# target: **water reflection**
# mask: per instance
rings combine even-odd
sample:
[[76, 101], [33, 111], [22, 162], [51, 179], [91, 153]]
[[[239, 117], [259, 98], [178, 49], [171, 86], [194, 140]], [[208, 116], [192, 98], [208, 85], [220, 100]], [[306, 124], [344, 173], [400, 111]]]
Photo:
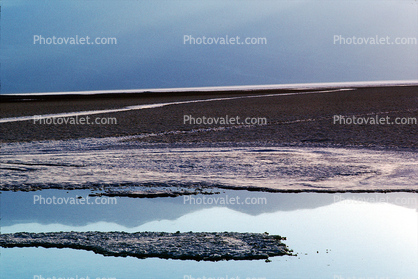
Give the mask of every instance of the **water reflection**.
[[[71, 191], [57, 190], [44, 190], [35, 192], [4, 192], [0, 193], [2, 218], [2, 231], [13, 225], [22, 224], [21, 228], [29, 229], [23, 224], [34, 223], [43, 225], [60, 224], [64, 227], [81, 227], [94, 223], [115, 223], [127, 229], [132, 229], [150, 222], [160, 220], [175, 220], [191, 213], [205, 209], [220, 207], [226, 208], [252, 216], [268, 213], [306, 209], [312, 209], [331, 205], [336, 202], [355, 203], [362, 201], [372, 203], [389, 203], [408, 208], [417, 208], [417, 195], [405, 193], [372, 194], [362, 193], [341, 193], [331, 194], [309, 193], [269, 193], [242, 191], [221, 190], [219, 195], [202, 196], [202, 195], [171, 198], [137, 199], [133, 198], [119, 197], [114, 201], [104, 199], [103, 204], [79, 205], [63, 204], [59, 205], [45, 204], [48, 198], [75, 199], [76, 196], [86, 198], [92, 192], [88, 190], [75, 190]], [[221, 204], [223, 201], [229, 201], [229, 204]], [[45, 200], [44, 204], [40, 204], [41, 199]], [[95, 197], [89, 199], [94, 202]], [[248, 204], [238, 204], [247, 202]], [[235, 200], [234, 204], [230, 203]]]
[[[186, 275], [199, 276], [239, 276], [243, 278], [250, 276], [270, 278], [321, 278], [375, 276], [394, 278], [416, 278], [418, 261], [417, 246], [418, 227], [416, 205], [417, 194], [346, 194], [342, 195], [320, 194], [272, 194], [260, 193], [268, 198], [271, 207], [248, 206], [247, 212], [238, 207], [228, 206], [187, 206], [182, 204], [182, 198], [148, 200], [123, 198], [120, 205], [144, 204], [141, 208], [132, 208], [136, 213], [120, 219], [118, 223], [97, 217], [93, 223], [87, 224], [68, 225], [63, 217], [60, 222], [44, 224], [21, 223], [2, 227], [2, 233], [20, 230], [36, 231], [59, 230], [75, 230], [178, 231], [214, 231], [267, 232], [287, 236], [286, 244], [298, 254], [296, 257], [277, 257], [269, 264], [259, 261], [204, 263], [152, 259], [142, 260], [130, 258], [109, 258], [83, 251], [34, 248], [24, 248], [2, 249], [2, 256], [5, 268], [2, 267], [2, 278], [16, 278], [31, 277], [35, 274], [58, 275], [90, 274], [96, 276], [127, 278], [134, 274], [142, 278], [182, 278]], [[122, 221], [133, 217], [137, 216], [140, 220], [132, 227], [125, 226]], [[395, 205], [394, 201], [400, 198], [413, 204]], [[137, 215], [146, 215], [154, 211], [160, 212], [146, 220]], [[175, 214], [166, 212], [170, 218], [164, 218], [164, 213], [171, 205]], [[19, 270], [20, 260], [24, 255], [26, 265]], [[17, 196], [31, 195], [34, 193], [8, 193]], [[340, 199], [352, 197], [338, 202], [333, 202], [336, 197]], [[113, 210], [102, 208], [107, 215]], [[181, 213], [177, 208], [185, 207]], [[381, 202], [381, 198], [391, 202]], [[123, 213], [122, 207], [118, 212]]]

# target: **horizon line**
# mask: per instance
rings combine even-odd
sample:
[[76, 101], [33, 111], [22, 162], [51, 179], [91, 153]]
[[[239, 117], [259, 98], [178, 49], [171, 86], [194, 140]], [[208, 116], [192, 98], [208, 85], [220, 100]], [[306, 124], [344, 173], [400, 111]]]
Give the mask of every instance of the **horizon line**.
[[0, 96], [26, 96], [28, 95], [33, 96], [76, 95], [92, 95], [126, 93], [159, 93], [182, 92], [214, 92], [218, 91], [261, 90], [288, 89], [307, 89], [330, 88], [368, 87], [378, 86], [383, 87], [396, 85], [401, 86], [414, 85], [418, 85], [418, 79], [416, 80], [396, 80], [374, 81], [362, 81], [340, 82], [327, 82], [305, 83], [276, 84], [258, 85], [243, 85], [221, 86], [193, 87], [163, 88], [128, 89], [102, 90], [78, 91], [65, 91], [22, 93], [1, 93]]

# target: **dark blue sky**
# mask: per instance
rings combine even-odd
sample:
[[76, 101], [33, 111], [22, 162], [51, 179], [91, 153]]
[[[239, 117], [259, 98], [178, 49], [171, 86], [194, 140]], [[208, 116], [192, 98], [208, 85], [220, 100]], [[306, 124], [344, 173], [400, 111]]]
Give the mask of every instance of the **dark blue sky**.
[[[409, 37], [418, 38], [418, 1], [207, 1], [105, 1], [39, 1], [1, 0], [1, 93], [10, 93], [153, 88], [272, 84], [291, 83], [418, 79], [418, 45], [384, 45], [334, 44], [334, 34], [346, 37], [390, 37], [391, 43], [398, 37]], [[184, 35], [215, 37], [266, 37], [267, 45], [191, 45], [183, 43]], [[34, 44], [34, 35], [46, 37], [115, 37], [118, 44], [108, 45], [48, 45]]]

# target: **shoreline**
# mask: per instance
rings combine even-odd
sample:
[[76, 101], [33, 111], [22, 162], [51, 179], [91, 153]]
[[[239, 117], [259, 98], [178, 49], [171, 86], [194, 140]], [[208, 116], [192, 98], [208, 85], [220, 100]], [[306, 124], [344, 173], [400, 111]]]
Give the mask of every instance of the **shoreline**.
[[103, 90], [79, 91], [51, 92], [12, 93], [0, 94], [0, 97], [4, 96], [6, 100], [16, 97], [16, 100], [24, 100], [30, 97], [42, 98], [47, 97], [55, 97], [57, 98], [65, 96], [76, 97], [88, 96], [93, 97], [108, 96], [118, 94], [125, 96], [130, 94], [137, 95], [161, 93], [170, 94], [191, 94], [195, 95], [200, 93], [211, 92], [230, 92], [234, 93], [235, 92], [275, 90], [315, 90], [327, 88], [329, 89], [342, 88], [356, 88], [379, 87], [408, 86], [418, 86], [418, 80], [390, 80], [388, 81], [362, 81], [340, 82], [327, 82], [280, 84], [254, 85], [219, 86], [195, 87], [171, 88], [157, 88], [135, 89]]

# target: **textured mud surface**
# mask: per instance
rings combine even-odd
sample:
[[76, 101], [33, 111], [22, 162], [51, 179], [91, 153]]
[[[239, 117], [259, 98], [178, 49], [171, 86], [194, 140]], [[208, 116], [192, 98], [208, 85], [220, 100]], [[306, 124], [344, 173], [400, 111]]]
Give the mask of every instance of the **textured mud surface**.
[[212, 194], [220, 189], [231, 189], [278, 192], [296, 192], [301, 191], [324, 192], [364, 192], [417, 191], [418, 153], [413, 151], [373, 150], [357, 148], [335, 148], [315, 147], [244, 145], [179, 146], [175, 145], [138, 143], [121, 138], [92, 139], [3, 144], [0, 171], [2, 182], [0, 190], [29, 191], [48, 189], [88, 189], [105, 191], [101, 194], [113, 196], [152, 197], [174, 196], [196, 194]]
[[226, 260], [242, 260], [265, 259], [272, 256], [292, 255], [286, 246], [280, 241], [285, 238], [274, 235], [250, 233], [236, 233], [232, 232], [214, 233], [195, 233], [191, 232], [183, 233], [148, 232], [129, 233], [121, 232], [64, 232], [42, 233], [23, 233], [0, 234], [0, 247], [34, 247], [57, 248], [68, 248], [92, 251], [107, 256], [129, 256], [141, 258], [154, 258], [213, 261]]
[[[392, 121], [397, 117], [418, 117], [417, 86], [395, 86], [393, 87], [357, 88], [353, 90], [324, 92], [315, 94], [282, 95], [282, 93], [296, 93], [290, 90], [279, 90], [243, 92], [234, 95], [217, 92], [184, 96], [176, 94], [167, 94], [151, 96], [140, 95], [136, 97], [128, 98], [115, 94], [113, 98], [47, 100], [32, 102], [0, 102], [0, 118], [28, 116], [58, 113], [97, 110], [118, 109], [126, 107], [177, 102], [177, 105], [157, 106], [151, 108], [99, 114], [103, 117], [115, 117], [118, 125], [40, 125], [27, 121], [0, 123], [0, 142], [12, 142], [131, 136], [139, 136], [135, 141], [155, 143], [232, 143], [254, 142], [327, 146], [409, 149], [418, 147], [418, 130], [415, 125], [340, 125], [333, 122], [334, 115], [365, 117], [389, 117]], [[239, 116], [243, 119], [247, 117], [266, 117], [268, 125], [189, 125], [184, 123], [184, 115], [214, 117]], [[262, 96], [266, 93], [279, 95], [253, 98], [244, 98], [248, 95]], [[186, 102], [203, 99], [217, 99], [210, 102]], [[240, 96], [243, 98], [227, 99]]]
[[[228, 95], [223, 94], [183, 95], [146, 96], [126, 98], [116, 95], [112, 98], [82, 100], [39, 100], [35, 102], [0, 102], [0, 139], [2, 154], [0, 161], [1, 190], [28, 191], [47, 189], [80, 189], [107, 190], [104, 194], [138, 197], [155, 197], [203, 194], [203, 185], [214, 188], [287, 192], [364, 192], [417, 191], [417, 124], [393, 125], [347, 125], [334, 123], [334, 116], [361, 117], [418, 118], [417, 86], [395, 86], [390, 87], [350, 88], [301, 92], [265, 91]], [[41, 125], [29, 120], [6, 122], [8, 117], [29, 117], [54, 113], [66, 113], [70, 115], [84, 115], [88, 109], [95, 115], [116, 117], [116, 125]], [[267, 125], [197, 125], [184, 123], [184, 115], [196, 117], [217, 117], [234, 116], [267, 118]], [[120, 186], [137, 188], [120, 190]], [[151, 184], [155, 189], [150, 192]]]

